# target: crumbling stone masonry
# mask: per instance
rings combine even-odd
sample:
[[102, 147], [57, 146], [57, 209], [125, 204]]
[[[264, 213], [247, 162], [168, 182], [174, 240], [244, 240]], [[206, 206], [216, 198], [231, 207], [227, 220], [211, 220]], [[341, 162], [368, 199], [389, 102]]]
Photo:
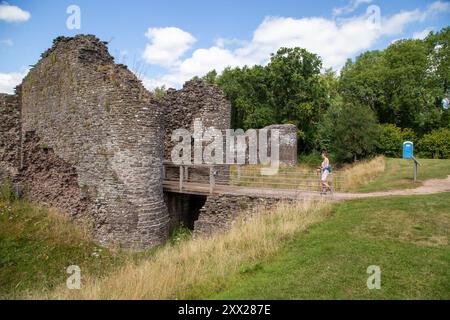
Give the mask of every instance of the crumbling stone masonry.
[[269, 130], [279, 130], [280, 137], [279, 156], [280, 163], [286, 165], [290, 166], [294, 166], [298, 164], [297, 151], [297, 127], [292, 124], [285, 124], [283, 125], [273, 125], [263, 128]]
[[194, 120], [199, 119], [202, 121], [204, 127], [213, 127], [220, 130], [230, 129], [231, 123], [231, 104], [225, 97], [223, 93], [217, 86], [209, 84], [201, 80], [192, 80], [185, 83], [181, 90], [169, 89], [164, 100], [165, 120], [165, 159], [169, 160], [171, 151], [174, 144], [171, 140], [171, 135], [174, 130], [181, 128], [186, 129], [193, 133]]
[[204, 205], [200, 210], [198, 219], [195, 223], [194, 231], [194, 235], [208, 236], [217, 233], [226, 231], [231, 228], [234, 221], [241, 216], [248, 217], [255, 213], [258, 210], [262, 209], [269, 210], [282, 201], [287, 202], [292, 202], [292, 199], [282, 199], [259, 196], [258, 197], [250, 196], [224, 195], [214, 195], [208, 196]]
[[[231, 104], [225, 97], [221, 89], [214, 85], [209, 84], [201, 80], [192, 80], [185, 83], [181, 90], [169, 89], [163, 102], [165, 113], [165, 160], [171, 161], [171, 154], [174, 144], [171, 139], [172, 132], [177, 129], [185, 129], [192, 133], [194, 129], [194, 122], [201, 119], [204, 129], [212, 127], [221, 131], [225, 134], [225, 130], [231, 128]], [[190, 177], [196, 181], [209, 181], [209, 169], [204, 167], [202, 168], [192, 168], [189, 172]], [[166, 172], [166, 177], [177, 179], [179, 176], [179, 171], [175, 168], [169, 168]], [[217, 167], [220, 173], [226, 172], [227, 166]], [[209, 142], [204, 142], [205, 146]]]
[[[168, 235], [168, 212], [163, 198], [162, 181], [162, 172], [164, 129], [162, 112], [158, 103], [135, 76], [123, 65], [116, 65], [108, 52], [105, 44], [93, 36], [82, 35], [71, 38], [61, 37], [55, 39], [53, 47], [44, 53], [41, 60], [31, 69], [14, 96], [1, 96], [1, 117], [7, 119], [0, 128], [2, 161], [2, 171], [14, 172], [20, 168], [19, 180], [24, 183], [28, 198], [63, 209], [71, 218], [88, 217], [92, 221], [94, 237], [101, 243], [118, 243], [125, 247], [142, 248], [164, 243]], [[17, 99], [20, 105], [21, 117], [21, 128], [20, 158], [19, 168], [7, 165], [3, 166], [3, 162], [17, 163], [16, 152], [10, 148], [9, 137], [17, 140]]]
[[[171, 140], [172, 130], [184, 128], [192, 132], [194, 121], [201, 118], [204, 127], [213, 127], [222, 131], [230, 128], [231, 106], [219, 88], [199, 80], [188, 81], [180, 91], [170, 90], [162, 101], [156, 100], [126, 66], [114, 63], [105, 43], [90, 35], [81, 35], [74, 37], [57, 37], [51, 48], [42, 54], [42, 59], [34, 66], [13, 95], [0, 94], [0, 184], [8, 179], [23, 190], [28, 199], [60, 209], [75, 221], [91, 221], [93, 237], [102, 244], [115, 243], [127, 248], [139, 249], [162, 244], [167, 240], [169, 232], [181, 224], [195, 229], [196, 234], [208, 234], [228, 228], [238, 212], [248, 211], [260, 204], [273, 205], [279, 199], [235, 196], [203, 196], [163, 193], [163, 159], [169, 160], [173, 144]], [[296, 127], [282, 126], [281, 132], [285, 139], [280, 148], [282, 161], [292, 165], [296, 158]], [[195, 168], [189, 171], [189, 177], [201, 176], [208, 179], [210, 170]]]
[[12, 95], [0, 94], [0, 184], [5, 182], [7, 179], [10, 180], [17, 176], [18, 172], [20, 155], [19, 155], [20, 135], [21, 130], [20, 128], [21, 124], [20, 117], [20, 104], [17, 96]]

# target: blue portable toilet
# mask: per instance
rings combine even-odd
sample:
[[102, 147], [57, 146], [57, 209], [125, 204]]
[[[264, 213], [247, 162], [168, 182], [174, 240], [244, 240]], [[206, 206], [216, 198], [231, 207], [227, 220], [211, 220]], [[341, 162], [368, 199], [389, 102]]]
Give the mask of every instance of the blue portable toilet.
[[403, 158], [406, 159], [412, 159], [413, 157], [414, 143], [409, 141], [407, 141], [403, 143]]

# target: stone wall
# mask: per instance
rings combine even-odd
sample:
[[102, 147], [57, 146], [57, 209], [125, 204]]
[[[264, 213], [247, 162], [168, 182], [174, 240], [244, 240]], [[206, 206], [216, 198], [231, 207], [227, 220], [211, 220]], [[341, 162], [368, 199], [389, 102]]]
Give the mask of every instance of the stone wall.
[[162, 112], [158, 103], [135, 76], [124, 65], [116, 65], [109, 54], [105, 43], [92, 36], [83, 36], [70, 38], [62, 37], [55, 39], [53, 47], [44, 53], [41, 60], [33, 67], [22, 83], [20, 98], [22, 110], [22, 128], [24, 140], [24, 181], [27, 185], [29, 197], [63, 209], [73, 218], [87, 214], [93, 222], [95, 236], [100, 243], [117, 243], [125, 247], [142, 248], [164, 243], [168, 235], [168, 213], [163, 199], [162, 180], [162, 169], [164, 130]]
[[[174, 130], [181, 128], [193, 133], [195, 120], [201, 119], [203, 128], [213, 127], [224, 132], [231, 127], [231, 105], [219, 87], [209, 84], [202, 80], [192, 80], [185, 83], [181, 90], [169, 89], [163, 103], [165, 114], [165, 159], [171, 161], [171, 154], [174, 144], [171, 140], [171, 136]], [[209, 168], [194, 168], [189, 170], [189, 175], [192, 181], [201, 182], [209, 182]], [[179, 172], [178, 168], [172, 168], [168, 167], [166, 171], [166, 178], [175, 180], [179, 178]], [[218, 172], [223, 175], [228, 170], [228, 166], [217, 166]], [[207, 141], [202, 145], [208, 145]]]
[[[238, 196], [199, 196], [162, 193], [163, 159], [169, 159], [172, 148], [171, 136], [173, 129], [184, 128], [192, 132], [194, 120], [201, 119], [205, 127], [214, 127], [222, 131], [230, 127], [231, 106], [219, 88], [199, 80], [189, 81], [180, 91], [170, 90], [162, 102], [158, 102], [142, 85], [140, 81], [123, 65], [117, 65], [109, 54], [105, 43], [92, 36], [83, 35], [74, 37], [60, 37], [55, 40], [53, 46], [42, 55], [42, 59], [32, 68], [14, 95], [0, 94], [0, 183], [8, 178], [23, 186], [27, 197], [33, 201], [58, 208], [75, 221], [90, 220], [94, 237], [102, 244], [117, 243], [124, 247], [137, 249], [163, 244], [171, 231], [181, 224], [194, 229], [196, 234], [209, 234], [228, 229], [239, 213], [250, 213], [260, 206], [272, 207], [279, 199]], [[282, 162], [292, 164], [296, 159], [296, 129], [289, 126], [281, 126], [282, 142], [280, 153]], [[189, 178], [209, 180], [209, 168], [189, 169]], [[226, 172], [229, 168], [225, 165], [218, 172]], [[175, 177], [180, 172], [176, 168]]]
[[195, 119], [201, 119], [204, 127], [213, 127], [220, 130], [230, 129], [231, 125], [231, 104], [225, 97], [221, 89], [214, 85], [209, 84], [202, 80], [192, 80], [185, 83], [181, 90], [169, 89], [163, 103], [165, 112], [165, 159], [169, 160], [171, 158], [170, 154], [173, 144], [171, 137], [173, 131], [180, 128], [186, 129], [193, 133], [193, 127]]
[[298, 147], [297, 142], [297, 131], [298, 131], [296, 126], [292, 124], [287, 124], [283, 125], [273, 125], [263, 128], [269, 130], [279, 130], [280, 136], [279, 159], [281, 164], [290, 165], [288, 166], [293, 166], [297, 165], [298, 161], [297, 148]]
[[7, 180], [14, 180], [18, 173], [20, 159], [19, 154], [19, 148], [21, 139], [20, 136], [20, 128], [21, 124], [20, 117], [20, 105], [17, 95], [0, 94], [0, 184]]
[[208, 197], [205, 204], [200, 210], [199, 216], [197, 222], [195, 220], [194, 235], [200, 235], [205, 236], [226, 231], [231, 227], [233, 222], [240, 216], [250, 216], [258, 210], [262, 208], [268, 211], [281, 201], [294, 201], [290, 199], [280, 199], [265, 197], [242, 196], [228, 195], [214, 195]]

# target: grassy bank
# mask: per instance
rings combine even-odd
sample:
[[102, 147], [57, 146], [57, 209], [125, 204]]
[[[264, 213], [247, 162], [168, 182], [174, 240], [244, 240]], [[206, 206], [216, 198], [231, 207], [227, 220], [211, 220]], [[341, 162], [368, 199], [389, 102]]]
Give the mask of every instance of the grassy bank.
[[367, 192], [380, 191], [384, 191], [396, 189], [404, 189], [415, 188], [421, 185], [423, 181], [430, 179], [440, 179], [447, 178], [450, 174], [450, 159], [445, 160], [431, 159], [419, 159], [421, 165], [419, 168], [418, 181], [414, 184], [413, 177], [413, 164], [412, 160], [396, 159], [388, 158], [386, 164], [386, 168], [367, 183], [360, 184], [356, 184], [352, 187], [348, 188], [349, 191]]
[[[229, 232], [204, 239], [184, 237], [182, 241], [171, 241], [164, 247], [139, 253], [126, 253], [97, 246], [84, 229], [69, 222], [59, 213], [17, 200], [8, 189], [0, 189], [0, 298], [114, 299], [265, 298], [287, 299], [308, 298], [450, 298], [450, 237], [450, 193], [425, 196], [382, 198], [353, 201], [331, 205], [321, 202], [302, 202], [292, 205], [282, 204], [269, 212], [262, 210], [253, 217], [237, 221]], [[376, 191], [384, 186], [380, 181], [395, 187], [408, 187], [391, 171], [408, 171], [402, 160], [379, 157], [343, 169], [354, 184], [346, 187]], [[420, 178], [440, 178], [447, 176], [447, 160], [424, 160]], [[382, 269], [382, 290], [368, 291], [365, 285], [367, 278], [366, 270], [369, 265], [379, 265]], [[70, 265], [79, 265], [82, 271], [82, 290], [67, 290], [65, 283], [68, 276], [65, 269]]]
[[[311, 227], [307, 234], [298, 234], [294, 241], [271, 261], [260, 265], [259, 269], [250, 274], [236, 277], [233, 285], [218, 294], [211, 294], [207, 298], [232, 299], [405, 299], [450, 299], [450, 193], [425, 196], [399, 197], [352, 201], [335, 205], [333, 209], [333, 217]], [[365, 272], [370, 265], [378, 265], [381, 269], [381, 290], [369, 290], [365, 284], [369, 275]]]
[[69, 265], [79, 265], [83, 274], [87, 273], [98, 276], [105, 274], [120, 265], [130, 260], [130, 255], [119, 251], [100, 247], [94, 243], [85, 228], [77, 226], [70, 222], [58, 212], [17, 200], [7, 186], [0, 189], [0, 298], [20, 298], [25, 297], [31, 292], [42, 294], [64, 283], [69, 275], [65, 272]]
[[178, 244], [165, 246], [151, 258], [137, 265], [130, 264], [102, 279], [92, 277], [86, 278], [81, 290], [71, 291], [62, 286], [47, 297], [62, 299], [187, 299], [200, 298], [220, 291], [227, 287], [229, 283], [236, 274], [248, 274], [258, 269], [261, 264], [275, 254], [298, 234], [303, 232], [311, 225], [323, 220], [329, 213], [329, 207], [324, 203], [303, 202], [295, 205], [281, 205], [272, 212], [262, 212], [244, 221], [237, 221], [229, 232], [204, 239], [200, 238], [185, 241]]
[[372, 159], [368, 160], [361, 161], [351, 165], [344, 167], [339, 173], [342, 177], [342, 183], [341, 188], [338, 189], [334, 188], [338, 191], [353, 191], [365, 186], [375, 180], [376, 178], [385, 173], [387, 159], [383, 156], [379, 156]]

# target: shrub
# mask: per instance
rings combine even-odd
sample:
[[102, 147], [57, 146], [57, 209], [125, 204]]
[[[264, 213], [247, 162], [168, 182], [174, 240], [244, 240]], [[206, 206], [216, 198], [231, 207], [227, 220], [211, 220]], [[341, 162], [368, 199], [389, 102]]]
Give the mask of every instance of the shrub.
[[382, 124], [381, 127], [379, 141], [379, 153], [383, 153], [385, 155], [391, 157], [401, 157], [402, 153], [402, 146], [403, 142], [408, 141], [416, 141], [416, 136], [413, 130], [409, 128], [402, 129], [394, 124]]
[[[323, 160], [322, 159], [322, 155], [321, 157], [322, 152], [318, 150], [313, 150], [313, 151], [307, 154], [303, 154], [299, 155], [298, 160], [299, 165], [305, 165], [309, 167], [316, 167], [320, 166]], [[335, 157], [334, 153], [328, 153], [328, 157], [331, 163], [334, 164], [335, 162]]]
[[0, 201], [7, 202], [13, 202], [19, 199], [18, 198], [18, 197], [11, 182], [8, 180], [1, 184], [0, 185]]
[[379, 143], [379, 151], [385, 155], [391, 157], [400, 157], [402, 149], [402, 132], [400, 128], [393, 124], [381, 124], [381, 129]]
[[358, 159], [362, 159], [375, 154], [378, 143], [379, 131], [379, 127], [374, 112], [368, 106], [359, 104], [345, 104], [335, 120], [334, 127], [330, 128], [332, 140], [329, 151], [335, 154], [337, 163], [356, 161]]
[[419, 141], [418, 148], [420, 152], [421, 156], [429, 158], [440, 159], [450, 159], [450, 129], [445, 128], [441, 128], [433, 131], [431, 133], [427, 134]]

